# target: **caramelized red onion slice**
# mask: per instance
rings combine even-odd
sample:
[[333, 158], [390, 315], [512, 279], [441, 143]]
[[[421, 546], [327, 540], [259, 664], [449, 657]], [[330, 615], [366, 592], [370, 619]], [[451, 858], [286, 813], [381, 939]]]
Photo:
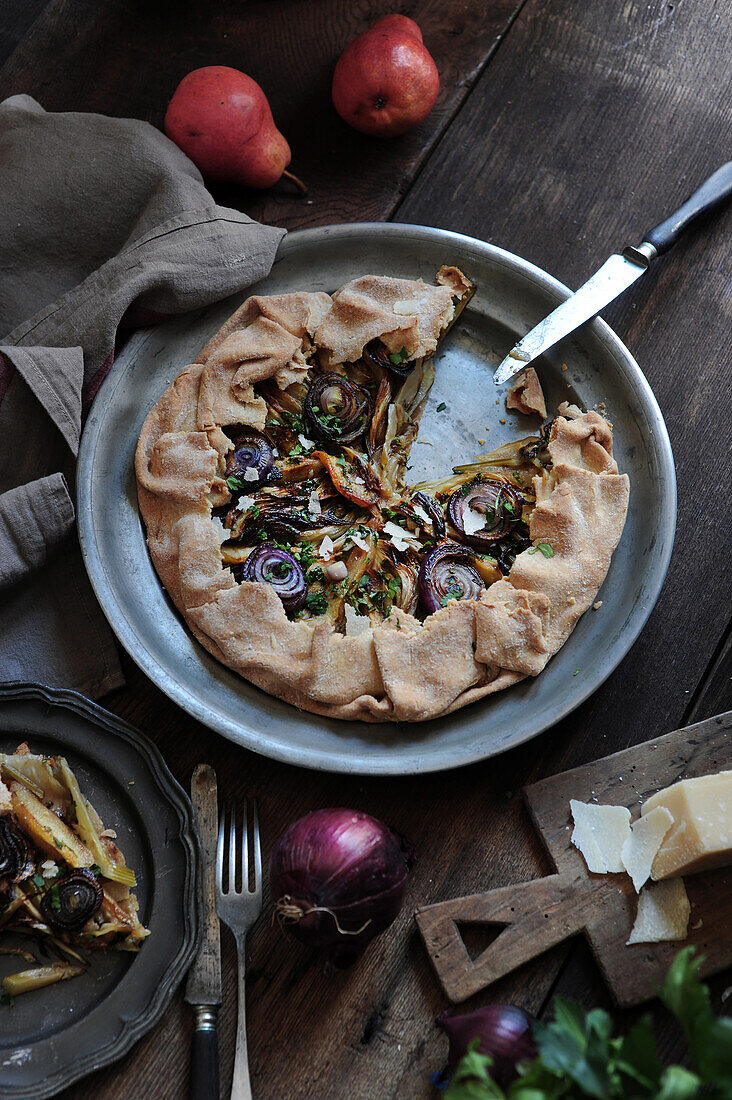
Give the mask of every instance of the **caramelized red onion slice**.
[[[240, 482], [241, 488], [236, 491], [247, 493], [258, 490], [266, 481], [278, 479], [281, 475], [274, 465], [274, 452], [272, 446], [263, 434], [252, 428], [234, 428], [228, 433], [235, 447], [225, 455], [225, 478], [234, 477]], [[254, 469], [259, 477], [249, 480], [246, 476], [246, 471]]]
[[298, 561], [287, 551], [268, 543], [262, 543], [254, 549], [243, 564], [233, 569], [236, 580], [270, 584], [288, 613], [294, 613], [302, 609], [305, 604], [307, 588], [303, 571]]
[[25, 836], [8, 817], [4, 816], [0, 818], [0, 879], [8, 878], [12, 881], [18, 882], [32, 874], [33, 870], [33, 858], [31, 848]]
[[92, 871], [86, 868], [75, 870], [50, 884], [40, 901], [39, 907], [45, 919], [50, 925], [63, 930], [79, 931], [101, 908], [103, 900], [103, 888]]
[[[450, 497], [447, 510], [450, 522], [463, 540], [470, 545], [480, 549], [486, 548], [509, 533], [520, 519], [523, 501], [517, 489], [508, 482], [487, 480], [457, 489]], [[470, 511], [486, 515], [486, 526], [476, 531], [466, 530], [466, 519]]]
[[466, 548], [450, 542], [444, 542], [429, 553], [422, 562], [418, 578], [418, 588], [420, 601], [427, 614], [431, 614], [447, 604], [451, 599], [478, 599], [486, 587], [473, 564], [473, 556]]
[[367, 390], [335, 372], [319, 373], [314, 377], [305, 397], [304, 408], [308, 422], [313, 432], [319, 439], [342, 443], [352, 441], [362, 435], [370, 418], [371, 408], [371, 399]]
[[[402, 378], [406, 377], [413, 371], [415, 364], [414, 360], [406, 360], [394, 363], [388, 350], [380, 339], [376, 339], [369, 342], [363, 349], [362, 357], [366, 364], [373, 367], [380, 367], [388, 370]], [[401, 355], [396, 357], [400, 359]]]

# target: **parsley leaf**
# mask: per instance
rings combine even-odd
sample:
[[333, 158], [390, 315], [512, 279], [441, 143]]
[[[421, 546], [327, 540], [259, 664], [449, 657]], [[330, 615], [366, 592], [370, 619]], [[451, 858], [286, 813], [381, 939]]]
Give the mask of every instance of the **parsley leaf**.
[[404, 345], [398, 353], [389, 355], [390, 362], [397, 367], [399, 365], [408, 359], [408, 354], [406, 348]]
[[728, 1090], [727, 1095], [732, 1095], [732, 1019], [715, 1017], [711, 1007], [708, 989], [699, 981], [698, 975], [703, 959], [694, 957], [694, 947], [686, 947], [676, 956], [668, 972], [661, 994], [661, 1000], [682, 1026], [690, 1046], [694, 1060], [705, 1083], [715, 1084]]
[[229, 475], [226, 479], [227, 486], [232, 493], [234, 493], [245, 490], [247, 486], [237, 477], [233, 475]]
[[305, 604], [308, 610], [317, 615], [324, 614], [328, 608], [328, 601], [322, 593], [309, 592], [306, 598]]
[[436, 409], [437, 413], [443, 411], [447, 407], [445, 402], [444, 401], [439, 403]]
[[550, 544], [545, 542], [540, 542], [527, 551], [529, 554], [533, 554], [540, 550], [545, 558], [549, 559], [555, 556], [554, 550]]

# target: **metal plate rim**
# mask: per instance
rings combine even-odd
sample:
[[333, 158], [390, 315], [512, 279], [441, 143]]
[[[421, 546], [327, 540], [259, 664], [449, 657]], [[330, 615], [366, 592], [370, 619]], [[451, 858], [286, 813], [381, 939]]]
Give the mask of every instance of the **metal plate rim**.
[[[76, 691], [51, 687], [31, 682], [13, 681], [0, 684], [0, 706], [4, 700], [37, 700], [51, 707], [71, 711], [110, 736], [121, 738], [135, 754], [141, 757], [155, 784], [177, 817], [180, 828], [175, 840], [183, 846], [185, 865], [182, 903], [185, 916], [185, 935], [161, 982], [153, 990], [146, 1009], [133, 1017], [120, 1017], [121, 1028], [102, 1049], [93, 1044], [70, 1068], [62, 1066], [52, 1075], [25, 1085], [2, 1085], [2, 1095], [10, 1100], [43, 1100], [77, 1082], [89, 1074], [117, 1062], [148, 1032], [159, 1022], [191, 964], [199, 945], [201, 929], [200, 905], [196, 897], [196, 886], [200, 857], [191, 804], [184, 790], [170, 771], [158, 747], [134, 727]], [[63, 744], [63, 734], [55, 736]]]
[[[123, 373], [112, 370], [105, 380], [90, 413], [81, 443], [77, 472], [78, 528], [84, 561], [95, 593], [118, 639], [146, 675], [174, 701], [195, 718], [237, 744], [282, 762], [337, 773], [372, 775], [424, 774], [469, 765], [524, 743], [559, 722], [594, 693], [626, 655], [643, 628], [659, 596], [671, 559], [676, 523], [677, 497], [674, 460], [666, 425], [652, 389], [630, 351], [605, 322], [596, 317], [587, 327], [600, 338], [605, 350], [640, 398], [656, 439], [656, 450], [663, 478], [664, 491], [659, 536], [663, 548], [649, 576], [642, 603], [634, 608], [631, 622], [608, 655], [601, 674], [568, 692], [564, 705], [552, 710], [548, 718], [493, 751], [482, 744], [452, 760], [433, 759], [415, 749], [416, 759], [395, 768], [388, 759], [360, 757], [308, 749], [305, 758], [295, 746], [277, 743], [242, 723], [236, 725], [215, 714], [179, 680], [162, 671], [144, 640], [132, 627], [116, 601], [96, 542], [90, 498], [90, 490], [101, 411], [122, 381]], [[456, 232], [405, 223], [359, 222], [337, 224], [294, 231], [283, 239], [271, 273], [296, 250], [336, 237], [347, 242], [380, 235], [442, 244], [459, 249], [476, 249], [554, 296], [557, 304], [573, 294], [569, 288], [539, 267], [502, 248]], [[304, 721], [318, 716], [298, 711]]]

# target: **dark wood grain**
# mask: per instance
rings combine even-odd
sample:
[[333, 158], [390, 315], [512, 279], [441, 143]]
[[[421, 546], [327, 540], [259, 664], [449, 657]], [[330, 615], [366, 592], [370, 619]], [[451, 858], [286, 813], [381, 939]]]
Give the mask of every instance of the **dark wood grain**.
[[[98, 111], [144, 118], [158, 125], [180, 76], [198, 65], [217, 63], [243, 68], [262, 84], [293, 150], [293, 166], [310, 184], [308, 200], [296, 199], [283, 186], [261, 196], [232, 187], [217, 190], [218, 199], [288, 228], [389, 216], [469, 232], [522, 254], [576, 286], [613, 250], [640, 235], [732, 151], [732, 124], [725, 100], [732, 31], [721, 0], [634, 0], [622, 5], [599, 0], [477, 0], [340, 3], [336, 0], [216, 0], [212, 3], [130, 0], [50, 0], [0, 71], [0, 96], [27, 91], [49, 109]], [[217, 769], [222, 800], [257, 793], [266, 853], [290, 821], [314, 808], [341, 803], [374, 813], [410, 836], [420, 851], [403, 914], [350, 972], [326, 978], [317, 959], [271, 924], [268, 909], [249, 939], [249, 1038], [254, 1095], [262, 1100], [429, 1098], [428, 1074], [443, 1064], [447, 1045], [432, 1020], [446, 1006], [411, 918], [417, 905], [522, 881], [552, 871], [517, 792], [524, 784], [664, 733], [694, 719], [731, 707], [729, 672], [719, 671], [730, 604], [728, 539], [719, 536], [729, 499], [728, 414], [725, 349], [729, 337], [728, 216], [684, 241], [607, 315], [635, 353], [653, 385], [669, 424], [679, 473], [680, 517], [676, 551], [659, 605], [629, 656], [590, 701], [538, 739], [493, 761], [442, 776], [384, 781], [313, 774], [255, 757], [205, 730], [172, 704], [125, 659], [128, 687], [103, 702], [156, 739], [178, 779], [187, 787], [194, 764], [207, 760]], [[391, 143], [351, 132], [330, 107], [329, 84], [334, 61], [349, 39], [394, 6], [418, 19], [441, 72], [442, 90], [435, 111], [414, 133]], [[64, 1100], [184, 1097], [188, 1078], [190, 1018], [180, 992], [161, 1023], [120, 1063], [64, 1092]], [[599, 1005], [605, 996], [595, 965], [586, 949], [559, 947], [467, 1003], [466, 1010], [490, 1000], [510, 1000], [540, 1013], [556, 990]], [[236, 1015], [234, 946], [224, 933], [220, 1038], [223, 1092], [230, 1085]], [[667, 1029], [664, 1048], [678, 1058], [679, 1038]], [[10, 0], [9, 15], [20, 20], [23, 3]]]
[[[705, 0], [672, 6], [656, 0], [609, 6], [597, 0], [573, 0], [558, 7], [531, 0], [440, 146], [430, 172], [422, 175], [397, 213], [400, 219], [435, 224], [481, 237], [525, 256], [572, 286], [577, 286], [613, 251], [637, 240], [732, 152], [732, 114], [723, 107], [723, 81], [713, 90], [732, 48], [732, 22], [719, 19], [717, 33], [708, 37], [706, 15], [723, 10]], [[731, 209], [687, 237], [605, 314], [647, 374], [666, 418], [676, 459], [680, 505], [676, 541], [666, 585], [644, 634], [613, 677], [589, 704], [586, 722], [577, 716], [568, 756], [552, 760], [558, 768], [604, 753], [606, 732], [617, 748], [674, 727], [703, 673], [711, 651], [726, 630], [732, 598], [732, 577], [727, 540], [716, 538], [717, 517], [730, 514], [728, 359], [723, 350], [730, 333], [729, 244]], [[614, 715], [610, 732], [598, 720], [602, 712]]]
[[0, 11], [0, 65], [4, 64], [7, 59], [28, 33], [34, 22], [49, 2], [49, 0], [23, 0], [23, 3], [11, 3], [4, 5]]
[[96, 111], [113, 115], [139, 117], [161, 127], [168, 102], [182, 77], [198, 66], [217, 64], [242, 69], [260, 83], [268, 96], [277, 123], [293, 150], [292, 168], [309, 186], [308, 198], [298, 197], [287, 183], [266, 194], [230, 186], [214, 189], [219, 202], [245, 210], [256, 218], [290, 227], [339, 222], [387, 218], [474, 84], [523, 0], [466, 0], [446, 5], [443, 0], [421, 0], [397, 5], [407, 14], [416, 16], [441, 75], [441, 91], [435, 108], [418, 128], [401, 139], [382, 140], [358, 135], [339, 118], [331, 104], [330, 87], [335, 62], [347, 44], [380, 16], [395, 9], [389, 0], [349, 3], [332, 0], [256, 0], [182, 4], [177, 0], [105, 0], [52, 0], [25, 44], [18, 48], [0, 74], [0, 98], [21, 91], [35, 96], [46, 109]]

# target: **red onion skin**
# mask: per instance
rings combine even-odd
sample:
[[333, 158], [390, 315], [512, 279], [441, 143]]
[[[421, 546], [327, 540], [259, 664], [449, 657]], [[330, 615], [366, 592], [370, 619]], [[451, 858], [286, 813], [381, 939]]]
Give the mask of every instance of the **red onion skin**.
[[352, 964], [369, 942], [391, 924], [401, 909], [406, 889], [408, 871], [416, 857], [411, 846], [387, 826], [365, 813], [339, 808], [314, 811], [291, 825], [273, 848], [270, 860], [270, 891], [276, 903], [297, 906], [304, 914], [294, 922], [286, 921], [285, 926], [300, 942], [323, 951], [330, 966], [341, 968]]
[[536, 1019], [516, 1006], [500, 1004], [492, 1004], [469, 1014], [458, 1016], [450, 1016], [445, 1012], [436, 1018], [436, 1024], [447, 1033], [449, 1041], [448, 1065], [452, 1070], [467, 1052], [471, 1043], [478, 1039], [478, 1053], [491, 1056], [494, 1062], [488, 1071], [496, 1084], [505, 1089], [519, 1076], [517, 1066], [520, 1061], [535, 1059], [537, 1052], [531, 1029]]

